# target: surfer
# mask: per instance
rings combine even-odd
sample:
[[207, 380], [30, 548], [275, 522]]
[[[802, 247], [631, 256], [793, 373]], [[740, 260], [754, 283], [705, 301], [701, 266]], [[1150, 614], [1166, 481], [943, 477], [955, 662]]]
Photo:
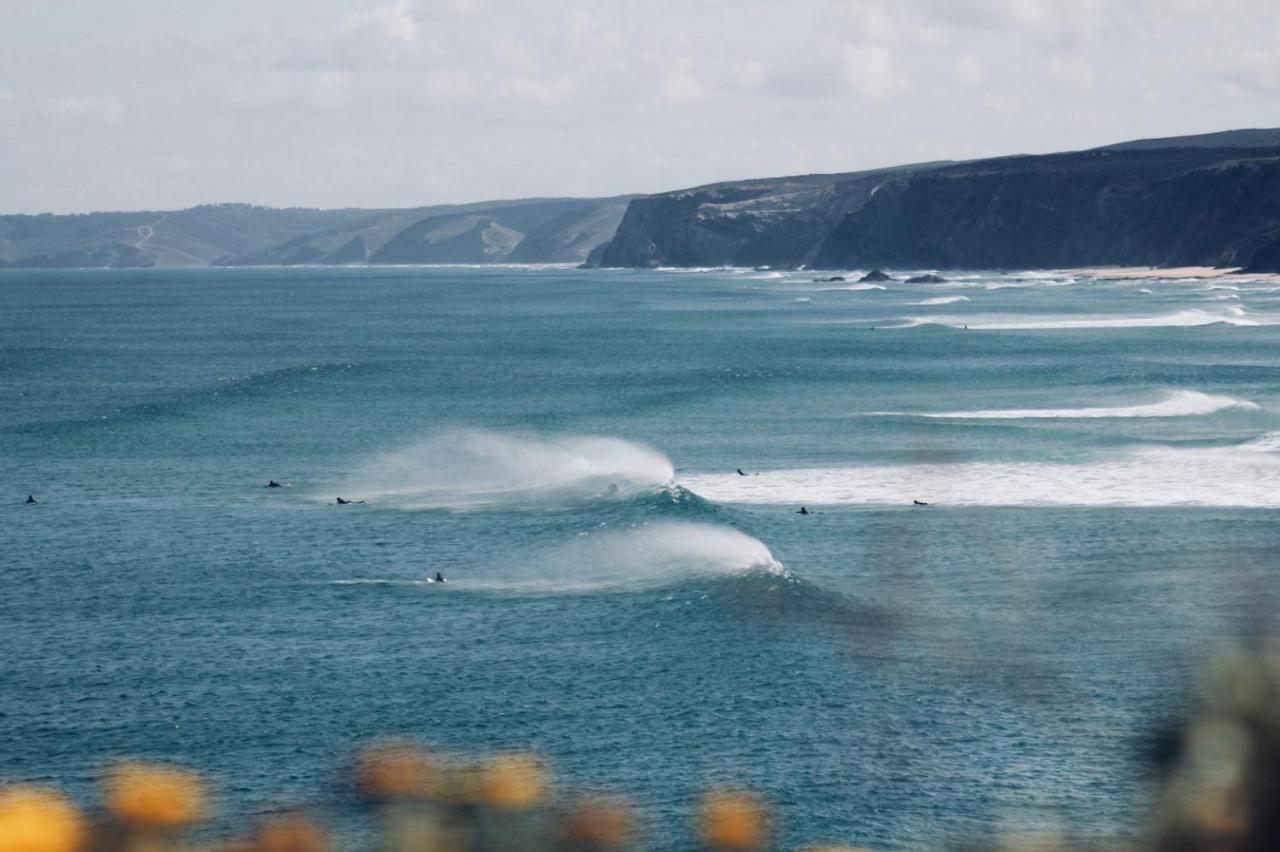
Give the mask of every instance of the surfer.
[[618, 486], [614, 483], [610, 483], [607, 492], [608, 496], [616, 496], [619, 492]]
[[435, 575], [435, 579], [434, 581], [438, 583], [442, 583], [447, 582], [440, 571], [437, 571]]
[[25, 502], [27, 504], [35, 504], [39, 502], [32, 495], [28, 495], [28, 496]]
[[273, 479], [268, 482], [266, 488], [279, 488], [283, 486]]
[[336, 505], [343, 505], [362, 504], [366, 502], [365, 500], [348, 500], [337, 496], [336, 501]]
[[796, 514], [807, 515], [811, 514], [803, 504]]
[[928, 506], [929, 503], [915, 499], [913, 501], [913, 505], [918, 506]]
[[737, 468], [736, 470], [739, 476], [748, 476], [748, 474], [744, 472], [741, 468]]

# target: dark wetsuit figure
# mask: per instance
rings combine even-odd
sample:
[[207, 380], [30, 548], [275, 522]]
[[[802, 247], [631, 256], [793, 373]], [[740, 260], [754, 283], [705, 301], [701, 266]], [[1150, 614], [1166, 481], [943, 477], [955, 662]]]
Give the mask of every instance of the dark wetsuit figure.
[[746, 476], [749, 475], [745, 473], [741, 468], [737, 468], [737, 473], [741, 476]]
[[811, 514], [804, 505], [802, 506], [796, 514], [807, 515]]
[[435, 582], [440, 583], [444, 583], [446, 581], [441, 572], [437, 571], [435, 577]]
[[339, 497], [335, 499], [337, 505], [341, 505], [362, 504], [367, 501], [361, 500], [349, 500]]
[[27, 504], [34, 504], [38, 502], [33, 495], [29, 495], [25, 502]]
[[274, 480], [269, 480], [269, 481], [266, 487], [271, 488], [279, 488], [283, 486], [279, 483]]
[[927, 506], [930, 505], [926, 502], [918, 500], [913, 500], [913, 504], [916, 506]]

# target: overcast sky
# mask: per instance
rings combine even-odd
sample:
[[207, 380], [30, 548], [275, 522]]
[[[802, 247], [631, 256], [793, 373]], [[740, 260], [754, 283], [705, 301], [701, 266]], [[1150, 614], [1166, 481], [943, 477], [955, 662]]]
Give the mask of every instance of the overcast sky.
[[384, 207], [541, 195], [597, 195], [657, 191], [725, 179], [835, 171], [939, 159], [1072, 149], [1141, 137], [1280, 125], [1280, 0], [493, 0], [0, 0], [0, 212], [172, 209], [206, 202], [241, 201], [279, 206]]

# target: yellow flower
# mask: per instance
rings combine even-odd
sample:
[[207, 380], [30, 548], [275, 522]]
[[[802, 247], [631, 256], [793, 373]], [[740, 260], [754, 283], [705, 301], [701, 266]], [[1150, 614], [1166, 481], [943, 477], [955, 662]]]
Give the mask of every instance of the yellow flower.
[[410, 743], [390, 742], [370, 746], [358, 758], [356, 772], [358, 785], [365, 794], [377, 800], [410, 799], [438, 795], [440, 791], [439, 773], [422, 749]]
[[718, 849], [749, 850], [763, 847], [767, 839], [767, 828], [763, 806], [756, 797], [748, 793], [732, 791], [713, 791], [703, 799], [700, 811], [700, 835], [707, 846]]
[[15, 786], [0, 789], [0, 852], [74, 852], [82, 843], [85, 831], [82, 819], [76, 808], [58, 793], [37, 788]]
[[569, 816], [565, 830], [567, 837], [577, 846], [592, 849], [611, 849], [623, 847], [634, 834], [635, 818], [630, 804], [623, 800], [599, 798], [581, 802]]
[[154, 829], [172, 829], [192, 824], [201, 819], [205, 811], [204, 785], [195, 774], [181, 769], [138, 763], [125, 763], [117, 767], [106, 783], [104, 803], [108, 811], [120, 821], [135, 828]]
[[305, 816], [294, 814], [274, 818], [261, 825], [248, 848], [252, 852], [326, 852], [329, 848], [328, 838], [325, 831]]
[[531, 755], [512, 754], [496, 758], [485, 767], [481, 788], [482, 800], [489, 804], [503, 809], [527, 809], [537, 804], [543, 797], [545, 784], [544, 771], [539, 761]]

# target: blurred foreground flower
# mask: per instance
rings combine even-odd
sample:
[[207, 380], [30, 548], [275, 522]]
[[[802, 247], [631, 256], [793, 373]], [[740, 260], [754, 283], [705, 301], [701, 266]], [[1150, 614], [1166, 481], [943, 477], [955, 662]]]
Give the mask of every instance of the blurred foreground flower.
[[81, 846], [85, 837], [85, 827], [79, 811], [66, 799], [58, 793], [32, 787], [15, 786], [0, 788], [0, 852], [73, 852]]
[[439, 770], [421, 747], [409, 742], [394, 741], [375, 744], [365, 749], [357, 759], [356, 783], [363, 794], [375, 801], [417, 800], [441, 795], [442, 785]]
[[767, 820], [763, 806], [759, 799], [753, 795], [745, 792], [721, 790], [710, 793], [703, 799], [700, 810], [699, 833], [704, 845], [713, 849], [738, 850], [750, 850], [763, 848], [768, 840]]
[[523, 754], [511, 754], [495, 758], [485, 768], [480, 792], [485, 803], [498, 808], [513, 810], [521, 810], [534, 807], [542, 800], [546, 786], [546, 774], [541, 763], [534, 756]]
[[564, 834], [568, 848], [585, 852], [600, 852], [625, 848], [631, 843], [635, 834], [635, 815], [629, 803], [621, 799], [593, 798], [578, 803], [570, 812], [565, 822]]
[[108, 812], [124, 825], [136, 830], [174, 830], [194, 824], [204, 817], [206, 804], [204, 784], [196, 774], [180, 769], [143, 763], [125, 763], [116, 767], [105, 783], [104, 804]]
[[1154, 847], [1162, 852], [1209, 849], [1225, 852], [1249, 852], [1280, 849], [1280, 651], [1273, 638], [1221, 654], [1207, 669], [1198, 698], [1198, 711], [1181, 729], [1169, 769]]
[[328, 852], [329, 842], [326, 832], [308, 817], [300, 814], [289, 814], [272, 818], [261, 824], [252, 838], [245, 846], [245, 852]]

